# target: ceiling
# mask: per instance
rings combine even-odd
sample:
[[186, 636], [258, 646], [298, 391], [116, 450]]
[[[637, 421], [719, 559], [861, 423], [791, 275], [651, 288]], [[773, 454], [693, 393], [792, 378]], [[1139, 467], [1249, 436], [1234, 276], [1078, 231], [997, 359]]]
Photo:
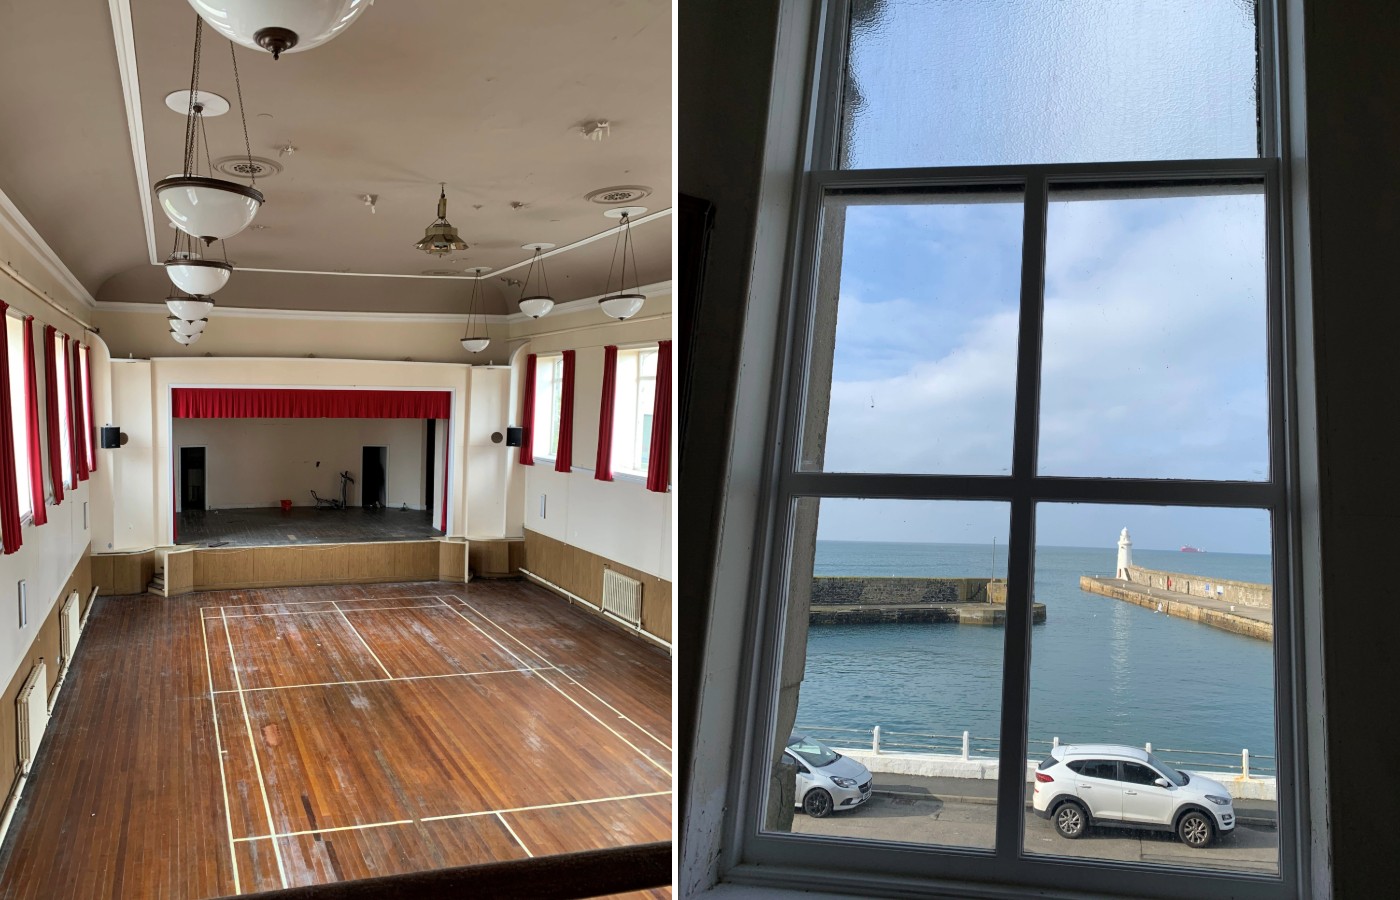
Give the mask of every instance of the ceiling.
[[[546, 263], [553, 295], [561, 302], [602, 294], [613, 262], [616, 222], [585, 195], [604, 187], [641, 185], [652, 190], [633, 229], [639, 284], [666, 281], [671, 276], [671, 5], [657, 0], [551, 0], [498, 4], [382, 0], [332, 42], [280, 58], [241, 47], [236, 50], [252, 153], [282, 168], [257, 180], [267, 199], [252, 228], [226, 242], [228, 258], [242, 270], [217, 297], [220, 306], [365, 312], [463, 312], [469, 287], [468, 266], [493, 267], [482, 283], [487, 313], [512, 313], [531, 254], [520, 245], [538, 241], [560, 245]], [[37, 4], [0, 1], [0, 108], [7, 138], [0, 138], [0, 186], [98, 301], [161, 303], [169, 282], [156, 264], [169, 253], [176, 235], [150, 197], [148, 186], [181, 168], [185, 118], [164, 106], [166, 94], [189, 86], [195, 15], [187, 0], [119, 0]], [[228, 43], [205, 26], [201, 87], [234, 101], [232, 113], [206, 121], [213, 160], [244, 154]], [[447, 184], [449, 217], [470, 247], [443, 259], [413, 247], [435, 215], [439, 181]], [[580, 126], [598, 118], [612, 123], [605, 141], [586, 140]], [[363, 202], [365, 194], [379, 195], [373, 211]]]

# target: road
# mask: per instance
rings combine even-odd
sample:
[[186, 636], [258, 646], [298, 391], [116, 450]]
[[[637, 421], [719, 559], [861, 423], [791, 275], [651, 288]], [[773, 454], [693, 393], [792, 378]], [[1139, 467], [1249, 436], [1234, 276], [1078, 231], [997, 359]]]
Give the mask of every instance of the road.
[[[864, 806], [816, 820], [800, 812], [795, 813], [793, 832], [855, 838], [951, 846], [993, 848], [995, 835], [994, 783], [954, 779], [917, 779], [910, 776], [889, 776], [902, 782], [888, 786], [878, 783], [876, 793]], [[1068, 857], [1206, 867], [1272, 873], [1278, 870], [1278, 841], [1276, 828], [1258, 824], [1241, 824], [1231, 833], [1206, 850], [1192, 850], [1169, 833], [1096, 827], [1079, 840], [1061, 839], [1050, 823], [1026, 809], [1025, 846], [1028, 852]], [[1236, 813], [1252, 821], [1268, 819], [1263, 810], [1243, 806]], [[942, 789], [946, 785], [959, 794]]]

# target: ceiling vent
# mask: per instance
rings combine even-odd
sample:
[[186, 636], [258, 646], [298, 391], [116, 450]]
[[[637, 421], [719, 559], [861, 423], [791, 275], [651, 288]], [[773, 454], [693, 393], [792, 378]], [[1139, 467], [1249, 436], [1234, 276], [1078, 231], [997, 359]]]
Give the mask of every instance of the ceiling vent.
[[623, 185], [596, 190], [585, 195], [585, 199], [591, 202], [602, 205], [631, 204], [652, 194], [652, 188], [638, 185]]
[[278, 174], [283, 171], [283, 166], [275, 161], [261, 157], [233, 156], [217, 160], [214, 164], [214, 169], [224, 175], [239, 178], [265, 178]]

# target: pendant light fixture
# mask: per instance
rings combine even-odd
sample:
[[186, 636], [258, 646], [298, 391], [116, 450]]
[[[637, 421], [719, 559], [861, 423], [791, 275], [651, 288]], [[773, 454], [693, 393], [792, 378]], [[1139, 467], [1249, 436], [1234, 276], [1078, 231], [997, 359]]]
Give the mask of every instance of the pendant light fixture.
[[170, 316], [167, 320], [172, 332], [186, 336], [192, 336], [202, 334], [208, 323], [208, 319], [188, 320], [181, 319], [175, 316]]
[[450, 252], [468, 249], [468, 245], [461, 238], [456, 228], [446, 220], [447, 201], [445, 195], [445, 183], [440, 183], [440, 196], [437, 208], [437, 218], [426, 228], [424, 237], [414, 245], [430, 255], [444, 256]]
[[[186, 124], [183, 168], [181, 174], [163, 179], [153, 186], [158, 203], [176, 228], [209, 244], [236, 235], [250, 224], [264, 200], [263, 194], [255, 188], [256, 178], [248, 185], [213, 177], [204, 123], [204, 106], [199, 97], [203, 19], [197, 16], [189, 107]], [[249, 166], [253, 167], [235, 55], [233, 68]], [[199, 174], [199, 151], [201, 140], [204, 145], [204, 156], [211, 174]]]
[[468, 308], [468, 316], [466, 334], [461, 340], [462, 347], [469, 353], [479, 353], [485, 350], [490, 342], [479, 308], [481, 300], [481, 278], [485, 272], [490, 271], [489, 267], [478, 266], [467, 270], [474, 273], [473, 285]]
[[188, 346], [198, 341], [202, 334], [185, 335], [172, 330], [170, 333], [172, 338], [178, 343]]
[[174, 248], [164, 264], [167, 274], [177, 288], [187, 294], [208, 296], [216, 292], [226, 285], [231, 275], [232, 265], [226, 260], [205, 259], [191, 236], [183, 232], [177, 231]]
[[[518, 304], [520, 311], [533, 318], [537, 319], [547, 314], [555, 304], [554, 299], [550, 296], [542, 253], [555, 248], [554, 244], [537, 242], [521, 246], [523, 250], [532, 250], [533, 254], [526, 278], [522, 284], [521, 295]], [[537, 281], [537, 290], [534, 294], [529, 293], [530, 280], [537, 264], [541, 275]]]
[[207, 296], [182, 296], [179, 291], [174, 291], [165, 301], [169, 312], [177, 318], [189, 321], [196, 321], [200, 319], [206, 319], [215, 306], [213, 299]]
[[[617, 216], [621, 219], [613, 258], [604, 292], [605, 296], [598, 301], [601, 309], [606, 315], [619, 320], [624, 320], [636, 314], [641, 308], [646, 299], [645, 295], [640, 293], [640, 285], [636, 270], [635, 251], [632, 245], [630, 230], [630, 214], [646, 212], [644, 207], [624, 207], [609, 211], [604, 215]], [[629, 293], [625, 290], [627, 259], [630, 252], [632, 258], [633, 288]], [[620, 277], [617, 294], [611, 294], [611, 275], [614, 268], [618, 268]], [[620, 267], [618, 261], [619, 251], [621, 255]]]
[[297, 52], [313, 48], [339, 36], [374, 0], [188, 0], [213, 28], [231, 41], [249, 48], [267, 50], [278, 60], [282, 52]]

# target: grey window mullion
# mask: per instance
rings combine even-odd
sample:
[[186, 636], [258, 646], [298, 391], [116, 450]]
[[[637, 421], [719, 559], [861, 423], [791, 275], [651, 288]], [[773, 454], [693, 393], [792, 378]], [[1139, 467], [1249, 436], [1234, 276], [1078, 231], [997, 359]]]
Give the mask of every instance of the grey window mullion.
[[1008, 861], [1020, 858], [1025, 786], [1023, 754], [1027, 735], [1027, 701], [1029, 685], [1034, 522], [1034, 499], [1031, 490], [1036, 464], [1042, 340], [1046, 226], [1048, 211], [1048, 183], [1044, 174], [1028, 177], [1025, 187], [1012, 472], [1013, 491], [1010, 528], [1000, 730], [995, 852], [999, 860]]

